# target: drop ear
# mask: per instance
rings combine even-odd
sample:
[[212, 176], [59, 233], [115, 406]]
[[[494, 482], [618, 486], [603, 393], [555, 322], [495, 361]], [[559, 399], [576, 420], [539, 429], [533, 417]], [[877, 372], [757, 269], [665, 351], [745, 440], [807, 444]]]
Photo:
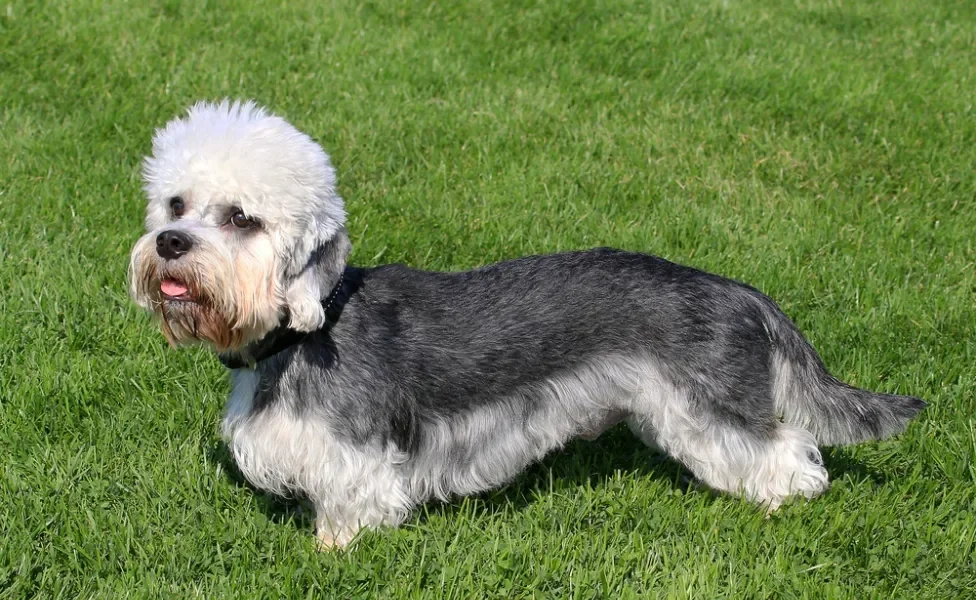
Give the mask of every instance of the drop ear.
[[322, 328], [327, 320], [322, 302], [330, 293], [338, 281], [345, 267], [348, 256], [351, 251], [351, 245], [345, 227], [340, 227], [333, 236], [313, 249], [304, 265], [288, 284], [284, 295], [290, 317], [289, 327], [298, 331], [308, 332]]

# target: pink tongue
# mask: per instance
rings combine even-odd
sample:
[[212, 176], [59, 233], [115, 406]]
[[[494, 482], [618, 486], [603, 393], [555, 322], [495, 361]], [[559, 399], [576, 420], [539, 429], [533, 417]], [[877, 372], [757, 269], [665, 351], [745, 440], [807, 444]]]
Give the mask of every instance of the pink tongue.
[[161, 289], [162, 293], [168, 296], [175, 297], [180, 296], [186, 293], [189, 289], [182, 283], [172, 279], [166, 279], [161, 282]]

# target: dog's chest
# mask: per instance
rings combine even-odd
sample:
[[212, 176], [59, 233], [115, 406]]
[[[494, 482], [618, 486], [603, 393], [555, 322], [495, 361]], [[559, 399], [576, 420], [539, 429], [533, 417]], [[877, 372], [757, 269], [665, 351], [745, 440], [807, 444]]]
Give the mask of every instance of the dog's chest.
[[327, 427], [308, 416], [303, 417], [286, 405], [277, 405], [255, 409], [255, 399], [260, 383], [260, 375], [253, 370], [239, 369], [232, 372], [232, 389], [222, 425], [222, 434], [241, 472], [253, 485], [269, 491], [282, 494], [297, 492], [311, 493], [325, 485], [330, 463], [334, 462], [335, 445]]

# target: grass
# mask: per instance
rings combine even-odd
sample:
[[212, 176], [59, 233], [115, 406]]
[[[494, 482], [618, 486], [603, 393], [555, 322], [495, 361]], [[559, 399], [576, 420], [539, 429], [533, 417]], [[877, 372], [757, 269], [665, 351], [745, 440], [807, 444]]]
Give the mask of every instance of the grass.
[[[0, 549], [0, 598], [152, 597], [613, 598], [960, 598], [976, 596], [976, 301], [976, 173], [976, 6], [960, 1], [848, 2], [795, 0], [540, 3], [169, 1], [137, 3], [76, 0], [58, 3], [12, 1], [0, 6]], [[502, 490], [445, 505], [432, 502], [402, 528], [366, 534], [351, 553], [317, 554], [308, 524], [292, 504], [255, 493], [236, 478], [216, 431], [228, 383], [219, 363], [205, 351], [170, 351], [155, 328], [127, 299], [125, 273], [129, 249], [141, 231], [140, 163], [154, 129], [197, 98], [254, 97], [314, 136], [332, 155], [348, 205], [355, 264], [400, 262], [431, 269], [460, 269], [516, 255], [601, 245], [646, 251], [749, 282], [772, 295], [807, 333], [836, 375], [861, 386], [923, 396], [931, 407], [898, 439], [827, 451], [834, 487], [816, 502], [790, 504], [768, 521], [746, 503], [693, 489], [680, 467], [645, 450], [621, 429], [593, 443], [572, 443]]]

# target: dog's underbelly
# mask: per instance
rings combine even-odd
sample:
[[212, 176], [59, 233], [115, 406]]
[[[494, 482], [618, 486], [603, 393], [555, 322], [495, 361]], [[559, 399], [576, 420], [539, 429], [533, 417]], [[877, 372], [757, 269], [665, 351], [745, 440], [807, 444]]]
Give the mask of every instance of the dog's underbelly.
[[223, 435], [242, 473], [255, 486], [278, 494], [301, 493], [334, 507], [355, 506], [359, 499], [378, 494], [388, 499], [374, 504], [395, 507], [389, 514], [376, 515], [378, 522], [398, 522], [413, 504], [435, 497], [442, 499], [481, 492], [505, 484], [532, 463], [575, 438], [593, 439], [609, 428], [639, 412], [658, 411], [662, 416], [683, 412], [682, 397], [665, 383], [649, 358], [615, 356], [588, 363], [525, 391], [440, 418], [419, 419], [417, 447], [404, 450], [388, 439], [355, 440], [335, 430], [338, 424], [329, 420], [329, 397], [318, 398], [319, 406], [310, 410], [297, 410], [287, 397], [269, 406], [256, 406], [254, 398], [260, 384], [258, 372], [243, 370], [234, 371], [233, 388], [223, 425]]
[[529, 391], [500, 399], [496, 402], [471, 408], [462, 414], [423, 424], [421, 444], [406, 466], [412, 496], [423, 499], [433, 496], [441, 499], [485, 491], [507, 483], [527, 466], [576, 438], [592, 440], [614, 425], [630, 418], [634, 407], [652, 402], [683, 401], [679, 396], [663, 393], [667, 388], [650, 359], [614, 356], [582, 365], [573, 371], [549, 379], [544, 386], [535, 386]]

